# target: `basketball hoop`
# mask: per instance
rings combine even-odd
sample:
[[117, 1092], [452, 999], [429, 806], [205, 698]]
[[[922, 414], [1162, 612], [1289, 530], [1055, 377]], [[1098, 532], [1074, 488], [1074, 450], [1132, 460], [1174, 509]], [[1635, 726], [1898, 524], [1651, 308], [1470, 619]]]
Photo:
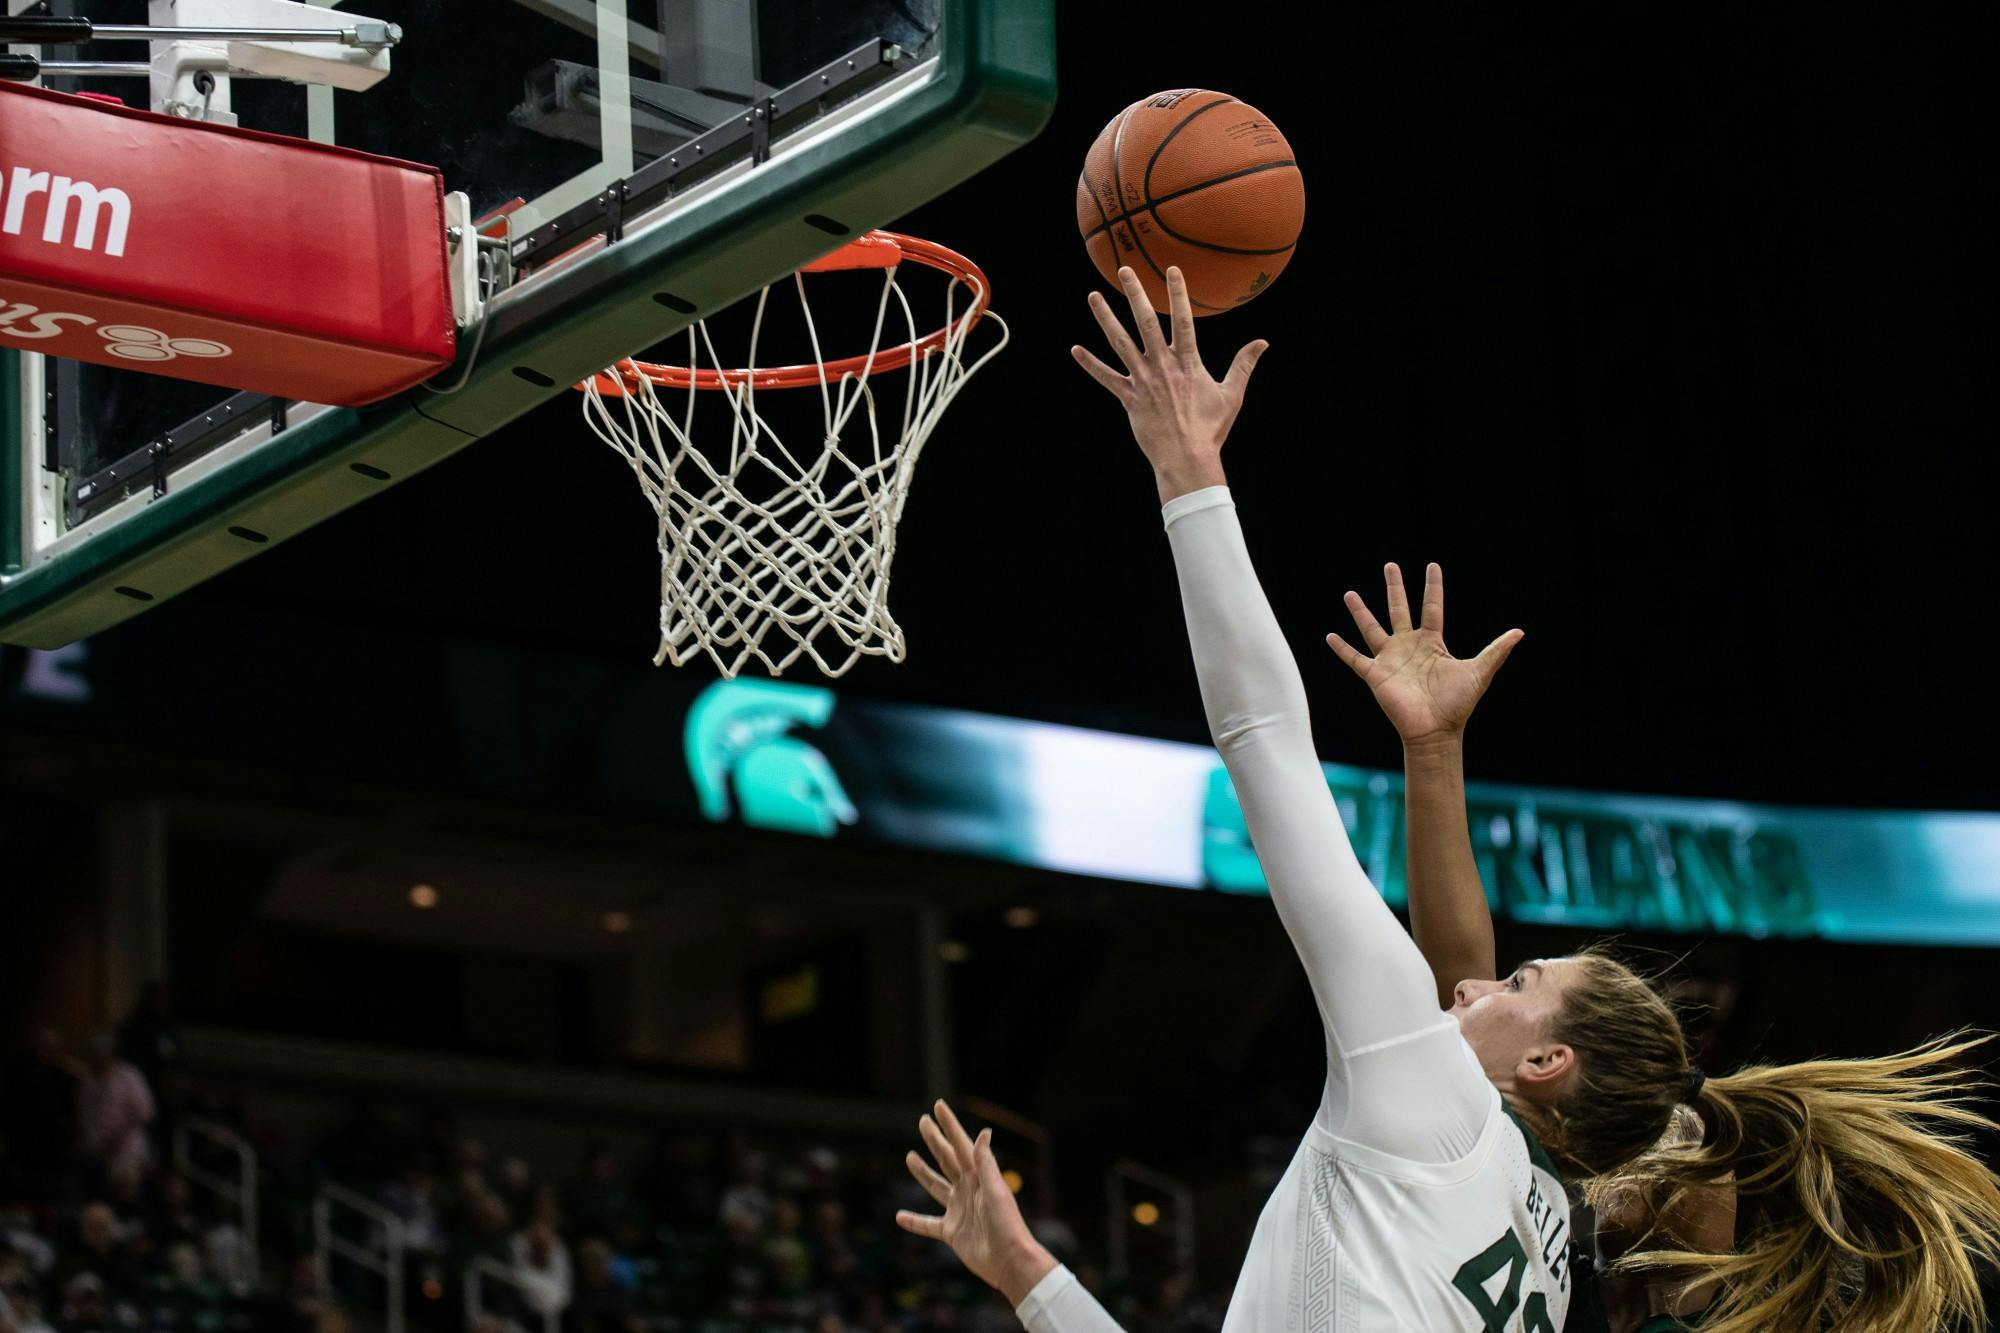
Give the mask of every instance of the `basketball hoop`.
[[[703, 320], [688, 328], [688, 363], [679, 367], [624, 360], [579, 385], [586, 424], [630, 464], [657, 516], [662, 570], [661, 640], [654, 662], [682, 665], [704, 652], [729, 679], [755, 658], [776, 676], [805, 655], [828, 677], [839, 677], [864, 655], [903, 660], [904, 634], [887, 609], [897, 529], [920, 452], [960, 389], [1008, 342], [1006, 323], [990, 311], [991, 287], [981, 269], [960, 254], [919, 238], [874, 230], [793, 275], [814, 360], [802, 364], [759, 368], [757, 354], [772, 287], [757, 295], [745, 365], [726, 369]], [[858, 270], [880, 271], [883, 280], [868, 353], [822, 360], [805, 275]], [[759, 391], [819, 389], [821, 442], [813, 448], [787, 446], [756, 403]], [[897, 273], [905, 260], [946, 275], [944, 325], [922, 336]], [[878, 419], [874, 377], [904, 371], [900, 431], [887, 440]], [[732, 417], [727, 440], [696, 444], [695, 407], [702, 394], [720, 395]], [[996, 343], [968, 363], [965, 350], [974, 327], [989, 319], [1001, 331]], [[884, 346], [893, 309], [909, 336]], [[686, 391], [671, 408], [659, 391]]]

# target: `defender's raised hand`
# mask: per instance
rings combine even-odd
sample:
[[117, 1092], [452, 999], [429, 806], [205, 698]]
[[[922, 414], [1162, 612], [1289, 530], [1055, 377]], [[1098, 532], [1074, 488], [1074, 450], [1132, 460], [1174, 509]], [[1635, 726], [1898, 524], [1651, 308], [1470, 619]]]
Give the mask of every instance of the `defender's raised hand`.
[[1368, 651], [1358, 651], [1336, 634], [1327, 634], [1327, 642], [1337, 656], [1368, 684], [1378, 703], [1407, 745], [1460, 732], [1502, 664], [1524, 635], [1520, 629], [1508, 630], [1470, 661], [1453, 658], [1443, 640], [1444, 603], [1442, 567], [1434, 563], [1428, 566], [1420, 620], [1413, 625], [1401, 572], [1394, 563], [1384, 566], [1390, 629], [1385, 631], [1357, 592], [1349, 591], [1343, 597]]
[[905, 1155], [910, 1174], [945, 1211], [942, 1216], [929, 1216], [902, 1210], [895, 1215], [902, 1229], [946, 1243], [969, 1271], [999, 1291], [1016, 1307], [1057, 1262], [1032, 1236], [991, 1152], [991, 1129], [971, 1139], [946, 1103], [938, 1101], [934, 1113], [921, 1118], [918, 1129], [936, 1161], [935, 1168], [914, 1150]]
[[1125, 406], [1135, 438], [1156, 472], [1163, 501], [1195, 489], [1224, 483], [1218, 452], [1240, 410], [1251, 373], [1269, 343], [1259, 339], [1240, 349], [1222, 381], [1210, 377], [1201, 360], [1185, 279], [1178, 268], [1169, 268], [1166, 274], [1171, 306], [1172, 340], [1165, 336], [1136, 273], [1127, 266], [1118, 273], [1138, 333], [1136, 342], [1102, 294], [1092, 291], [1088, 304], [1126, 373], [1120, 374], [1080, 345], [1072, 348], [1073, 358]]

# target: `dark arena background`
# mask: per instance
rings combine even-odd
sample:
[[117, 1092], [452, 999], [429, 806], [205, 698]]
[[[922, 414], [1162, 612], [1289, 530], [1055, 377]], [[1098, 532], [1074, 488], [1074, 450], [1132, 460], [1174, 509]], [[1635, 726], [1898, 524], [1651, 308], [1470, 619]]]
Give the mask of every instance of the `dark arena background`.
[[[925, 453], [901, 532], [892, 599], [910, 654], [826, 684], [807, 671], [770, 690], [652, 666], [659, 588], [652, 515], [563, 397], [404, 485], [119, 628], [55, 652], [0, 652], [0, 1288], [66, 1333], [96, 1328], [86, 1274], [143, 1329], [378, 1330], [395, 1284], [412, 1329], [998, 1333], [1015, 1317], [938, 1248], [895, 1229], [917, 1115], [944, 1094], [987, 1125], [1037, 1228], [1135, 1332], [1217, 1328], [1254, 1218], [1314, 1109], [1326, 1068], [1317, 1013], [1210, 754], [1155, 497], [1121, 414], [1069, 361], [1071, 343], [1098, 346], [1071, 197], [1084, 150], [1120, 107], [1158, 88], [1217, 87], [1254, 103], [1286, 130], [1305, 173], [1309, 210], [1298, 254], [1266, 295], [1199, 328], [1213, 368], [1253, 337], [1272, 341], [1225, 455], [1255, 561], [1306, 672], [1319, 748], [1366, 863], [1397, 903], [1402, 839], [1397, 738], [1322, 643], [1351, 587], [1379, 600], [1382, 562], [1445, 565], [1461, 652], [1516, 624], [1528, 633], [1470, 730], [1475, 837], [1508, 964], [1608, 936], [1668, 976], [1710, 1066], [1895, 1050], [1951, 1029], [2000, 1027], [2000, 790], [1995, 747], [1993, 7], [1546, 7], [1095, 5], [1063, 3], [1060, 107], [1038, 140], [900, 224], [980, 260], [1014, 342], [963, 396]], [[131, 1173], [79, 1134], [77, 1097], [123, 1061], [149, 1086], [151, 1166]]]

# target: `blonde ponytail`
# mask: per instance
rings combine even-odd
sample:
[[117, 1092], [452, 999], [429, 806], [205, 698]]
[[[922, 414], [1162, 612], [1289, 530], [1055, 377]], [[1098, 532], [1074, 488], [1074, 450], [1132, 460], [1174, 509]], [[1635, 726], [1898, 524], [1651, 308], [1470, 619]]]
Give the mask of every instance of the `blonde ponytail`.
[[1588, 1183], [1587, 1198], [1638, 1188], [1652, 1200], [1654, 1218], [1671, 1217], [1692, 1191], [1733, 1186], [1736, 1199], [1736, 1241], [1729, 1254], [1696, 1253], [1655, 1226], [1613, 1269], [1655, 1281], [1668, 1275], [1689, 1290], [1719, 1283], [1718, 1294], [1701, 1321], [1702, 1333], [1817, 1333], [1821, 1329], [1918, 1333], [1984, 1327], [1975, 1258], [2000, 1259], [2000, 1181], [1969, 1149], [1968, 1135], [1996, 1127], [1974, 1104], [1984, 1085], [1968, 1059], [1986, 1039], [1958, 1034], [1880, 1059], [1828, 1059], [1781, 1066], [1757, 1066], [1707, 1080], [1695, 1097], [1704, 1132], [1698, 1140], [1663, 1141], [1630, 1164]]

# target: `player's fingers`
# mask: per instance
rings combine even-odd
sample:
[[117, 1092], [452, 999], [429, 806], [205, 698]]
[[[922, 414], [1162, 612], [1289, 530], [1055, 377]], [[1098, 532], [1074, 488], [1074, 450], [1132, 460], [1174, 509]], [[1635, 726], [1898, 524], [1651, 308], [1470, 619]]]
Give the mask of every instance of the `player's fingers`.
[[1129, 372], [1137, 369], [1143, 362], [1144, 358], [1102, 293], [1093, 291], [1088, 298], [1089, 305], [1112, 350]]
[[988, 1128], [983, 1130], [974, 1142], [975, 1164], [981, 1173], [1004, 1184], [991, 1145], [992, 1130]]
[[914, 1213], [907, 1210], [899, 1210], [896, 1214], [896, 1222], [905, 1230], [921, 1236], [941, 1241], [945, 1239], [943, 1219]]
[[1385, 565], [1384, 570], [1387, 604], [1392, 632], [1399, 633], [1407, 632], [1413, 629], [1407, 597], [1400, 568], [1392, 562]]
[[912, 1150], [906, 1154], [906, 1166], [914, 1179], [940, 1205], [948, 1206], [952, 1184], [936, 1171], [916, 1151]]
[[975, 1169], [979, 1172], [984, 1190], [992, 1192], [994, 1198], [1010, 1197], [1013, 1193], [992, 1149], [992, 1132], [989, 1128], [982, 1131], [975, 1143]]
[[1195, 323], [1184, 274], [1176, 265], [1167, 269], [1167, 281], [1173, 337], [1173, 349], [1186, 360], [1199, 360]]
[[1151, 300], [1135, 270], [1127, 266], [1119, 269], [1119, 279], [1129, 303], [1142, 346], [1148, 354], [1158, 349], [1161, 338], [1158, 313], [1154, 310]]
[[1071, 347], [1072, 358], [1096, 381], [1123, 402], [1130, 389], [1130, 380], [1111, 369], [1093, 354], [1079, 345]]
[[935, 1110], [951, 1142], [961, 1172], [972, 1168], [975, 1158], [974, 1145], [953, 1111], [942, 1099], [936, 1103]]
[[1365, 679], [1369, 668], [1372, 664], [1372, 659], [1354, 648], [1336, 633], [1328, 633], [1325, 639], [1338, 659], [1357, 674]]
[[1239, 350], [1224, 378], [1224, 389], [1239, 401], [1245, 392], [1253, 371], [1269, 347], [1268, 340], [1256, 340]]
[[1369, 652], [1374, 653], [1379, 652], [1382, 644], [1390, 637], [1373, 615], [1358, 592], [1349, 590], [1343, 599]]
[[1432, 562], [1427, 567], [1419, 627], [1442, 635], [1444, 628], [1444, 597], [1442, 568], [1438, 563]]
[[919, 1126], [921, 1135], [937, 1163], [938, 1167], [947, 1180], [956, 1181], [962, 1170], [950, 1141], [929, 1114], [920, 1119]]
[[1508, 658], [1515, 647], [1525, 636], [1524, 631], [1517, 628], [1503, 633], [1484, 649], [1473, 661], [1483, 680], [1490, 680]]

